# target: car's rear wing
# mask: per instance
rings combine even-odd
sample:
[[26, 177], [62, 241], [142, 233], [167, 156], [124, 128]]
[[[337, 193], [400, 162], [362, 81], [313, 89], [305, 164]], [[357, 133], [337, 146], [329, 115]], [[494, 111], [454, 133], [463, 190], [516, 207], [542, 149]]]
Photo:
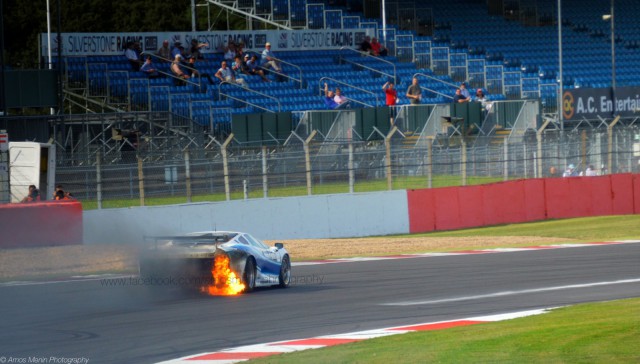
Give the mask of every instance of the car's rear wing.
[[227, 234], [205, 234], [201, 235], [191, 235], [169, 236], [144, 236], [144, 242], [153, 241], [153, 247], [157, 249], [159, 242], [178, 242], [178, 246], [179, 245], [220, 244], [230, 241], [234, 237]]

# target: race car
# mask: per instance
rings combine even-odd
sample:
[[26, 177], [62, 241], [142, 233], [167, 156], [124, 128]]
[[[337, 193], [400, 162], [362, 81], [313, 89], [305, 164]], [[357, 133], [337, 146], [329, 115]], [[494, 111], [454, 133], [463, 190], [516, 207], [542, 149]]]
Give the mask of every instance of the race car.
[[290, 257], [282, 243], [276, 243], [271, 248], [248, 233], [228, 231], [204, 231], [178, 236], [162, 236], [145, 238], [154, 242], [141, 253], [139, 261], [140, 277], [154, 284], [199, 287], [202, 292], [213, 294], [234, 294], [251, 291], [257, 287], [272, 286], [289, 287], [291, 280], [291, 266]]

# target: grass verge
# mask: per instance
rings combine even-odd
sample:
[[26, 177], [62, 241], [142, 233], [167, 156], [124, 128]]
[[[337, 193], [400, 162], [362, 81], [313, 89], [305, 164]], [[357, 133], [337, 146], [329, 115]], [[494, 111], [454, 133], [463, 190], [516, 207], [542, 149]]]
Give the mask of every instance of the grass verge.
[[622, 300], [578, 305], [554, 310], [546, 314], [499, 322], [468, 326], [436, 331], [409, 333], [326, 348], [272, 356], [251, 361], [252, 363], [443, 363], [640, 363], [638, 344], [640, 336], [640, 299]]

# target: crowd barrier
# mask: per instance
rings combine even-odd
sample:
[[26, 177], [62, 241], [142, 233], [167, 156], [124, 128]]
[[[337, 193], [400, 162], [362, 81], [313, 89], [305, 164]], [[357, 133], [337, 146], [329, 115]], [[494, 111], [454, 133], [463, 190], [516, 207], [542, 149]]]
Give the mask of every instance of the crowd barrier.
[[48, 202], [0, 204], [0, 248], [8, 248], [69, 245], [82, 244], [83, 220], [83, 215], [81, 203], [76, 201]]
[[510, 181], [485, 185], [431, 189], [407, 190], [410, 233], [446, 230], [553, 219], [640, 213], [640, 174], [616, 174], [606, 176], [534, 179]]

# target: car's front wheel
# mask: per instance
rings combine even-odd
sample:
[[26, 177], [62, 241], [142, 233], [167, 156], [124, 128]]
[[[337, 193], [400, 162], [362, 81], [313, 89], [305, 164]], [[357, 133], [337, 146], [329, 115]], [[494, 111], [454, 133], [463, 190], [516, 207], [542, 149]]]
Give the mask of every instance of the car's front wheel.
[[285, 288], [289, 286], [291, 281], [291, 264], [288, 256], [285, 256], [282, 261], [279, 277], [279, 286], [283, 288]]
[[252, 258], [248, 258], [245, 267], [243, 277], [243, 279], [245, 286], [244, 292], [248, 292], [253, 291], [255, 287], [256, 273], [256, 269], [255, 264]]

